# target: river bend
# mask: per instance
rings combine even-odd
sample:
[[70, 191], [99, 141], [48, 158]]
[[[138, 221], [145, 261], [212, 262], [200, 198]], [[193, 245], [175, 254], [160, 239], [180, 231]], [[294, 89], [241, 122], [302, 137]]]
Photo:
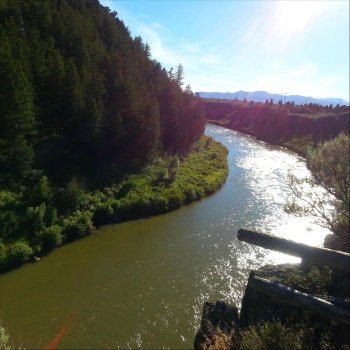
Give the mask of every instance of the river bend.
[[301, 176], [308, 175], [304, 160], [293, 153], [281, 148], [273, 147], [237, 132], [212, 125], [207, 125], [206, 134], [223, 143], [229, 150], [229, 175], [225, 184], [218, 192], [205, 199], [165, 215], [103, 227], [88, 237], [57, 249], [37, 263], [24, 266], [19, 269], [0, 276], [0, 318], [10, 335], [15, 347], [43, 348], [61, 332], [62, 336], [58, 348], [100, 349], [111, 348], [192, 348], [195, 331], [199, 325], [203, 302], [221, 300], [240, 305], [249, 271], [268, 263], [294, 262], [299, 260], [282, 254], [272, 252], [240, 242], [235, 238], [238, 228], [251, 228], [309, 244], [320, 246], [327, 231], [312, 224], [312, 219], [305, 217], [297, 218], [283, 212], [283, 206], [290, 193], [287, 181], [288, 170], [292, 169]]

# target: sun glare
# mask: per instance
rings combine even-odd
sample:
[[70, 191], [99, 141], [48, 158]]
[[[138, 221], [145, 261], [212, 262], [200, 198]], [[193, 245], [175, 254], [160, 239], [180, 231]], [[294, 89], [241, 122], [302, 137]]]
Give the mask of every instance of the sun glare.
[[269, 2], [268, 9], [271, 14], [269, 17], [270, 21], [267, 28], [267, 34], [264, 47], [266, 49], [271, 50], [272, 43], [278, 44], [278, 49], [283, 51], [285, 47], [287, 47], [291, 40], [294, 40], [297, 35], [306, 35], [308, 31], [312, 30], [312, 26], [325, 12], [332, 5], [332, 1], [299, 1], [294, 0], [290, 1], [275, 1]]
[[324, 9], [326, 3], [321, 1], [279, 1], [277, 6], [276, 17], [276, 24], [279, 29], [287, 35], [291, 35], [300, 32], [304, 31], [309, 24], [320, 15], [320, 14]]

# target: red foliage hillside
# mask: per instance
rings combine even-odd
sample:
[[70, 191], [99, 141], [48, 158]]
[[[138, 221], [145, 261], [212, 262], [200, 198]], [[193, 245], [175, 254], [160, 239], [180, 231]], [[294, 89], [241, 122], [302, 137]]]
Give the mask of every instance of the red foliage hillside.
[[315, 143], [318, 143], [337, 136], [341, 132], [349, 133], [349, 107], [345, 106], [333, 108], [318, 106], [320, 105], [295, 106], [291, 104], [280, 104], [244, 102], [219, 101], [206, 99], [203, 103], [208, 121], [211, 121], [232, 129], [240, 131], [272, 144], [282, 145], [289, 140], [294, 139], [298, 139], [307, 137]]

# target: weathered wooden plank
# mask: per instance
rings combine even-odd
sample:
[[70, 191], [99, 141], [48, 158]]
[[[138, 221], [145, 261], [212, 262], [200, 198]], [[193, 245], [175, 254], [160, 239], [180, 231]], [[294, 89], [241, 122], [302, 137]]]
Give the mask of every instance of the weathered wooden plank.
[[249, 281], [251, 287], [262, 292], [280, 299], [289, 304], [293, 304], [297, 306], [305, 308], [315, 313], [332, 320], [340, 322], [347, 325], [350, 325], [350, 310], [339, 306], [330, 302], [314, 296], [295, 290], [284, 285], [255, 276], [253, 276]]
[[240, 229], [237, 234], [237, 238], [242, 241], [265, 248], [277, 251], [301, 258], [311, 263], [322, 265], [326, 265], [336, 269], [348, 272], [350, 271], [350, 254], [329, 249], [323, 248], [313, 247], [300, 243], [262, 233], [252, 231], [243, 229]]
[[350, 311], [350, 298], [345, 298], [330, 296], [326, 296], [314, 295], [314, 296], [332, 303], [338, 306], [349, 309]]

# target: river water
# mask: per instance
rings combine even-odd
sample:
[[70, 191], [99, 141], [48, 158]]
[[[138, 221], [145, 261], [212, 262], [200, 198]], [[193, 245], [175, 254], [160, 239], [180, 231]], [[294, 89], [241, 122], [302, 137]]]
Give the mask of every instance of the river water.
[[288, 169], [301, 176], [307, 176], [308, 172], [303, 159], [284, 149], [273, 147], [238, 132], [207, 124], [206, 133], [222, 143], [229, 149], [229, 175], [225, 184], [218, 192], [205, 199], [165, 215], [103, 227], [88, 237], [57, 249], [39, 262], [27, 265], [0, 277], [0, 318], [10, 335], [14, 346], [39, 349], [47, 346], [56, 336], [57, 348], [84, 349], [129, 348], [191, 348], [200, 320], [203, 302], [222, 300], [239, 306], [250, 270], [268, 263], [298, 262], [298, 259], [239, 242], [236, 237], [238, 228], [251, 228], [312, 245], [321, 246], [325, 235], [330, 232], [313, 224], [311, 219], [306, 217], [297, 218], [283, 212], [283, 205], [290, 194], [287, 182]]

